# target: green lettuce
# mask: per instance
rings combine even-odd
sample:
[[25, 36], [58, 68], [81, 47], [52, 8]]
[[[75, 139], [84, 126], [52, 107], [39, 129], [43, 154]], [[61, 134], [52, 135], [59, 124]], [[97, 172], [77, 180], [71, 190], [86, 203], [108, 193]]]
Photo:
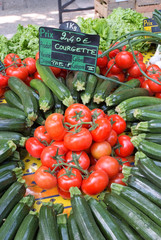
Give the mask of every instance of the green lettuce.
[[[107, 18], [103, 18], [91, 19], [92, 18], [83, 19], [82, 17], [78, 17], [78, 19], [77, 23], [80, 27], [82, 32], [89, 34], [94, 32], [100, 36], [100, 47], [99, 45], [100, 50], [104, 51], [108, 49], [110, 45], [110, 44], [114, 43], [117, 39], [118, 38], [130, 32], [134, 31], [143, 30], [143, 19], [145, 19], [145, 17], [140, 13], [136, 12], [136, 11], [129, 8], [124, 9], [119, 7], [119, 8], [114, 9], [110, 15], [109, 14]], [[144, 43], [139, 43], [135, 48], [135, 50], [143, 51], [147, 51], [149, 47], [150, 46]], [[145, 38], [143, 37], [138, 37], [141, 38]], [[120, 39], [123, 40], [124, 38]]]

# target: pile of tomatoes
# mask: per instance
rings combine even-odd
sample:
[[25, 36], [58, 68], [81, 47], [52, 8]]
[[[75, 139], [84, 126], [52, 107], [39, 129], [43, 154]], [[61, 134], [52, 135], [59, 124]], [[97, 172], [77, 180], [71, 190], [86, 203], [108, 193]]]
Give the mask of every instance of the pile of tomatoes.
[[[139, 79], [141, 84], [141, 87], [147, 89], [149, 92], [151, 96], [155, 96], [156, 97], [161, 98], [161, 69], [156, 64], [152, 64], [147, 67], [145, 63], [143, 61], [143, 54], [138, 51], [134, 51], [135, 56], [139, 64], [139, 67], [138, 65], [135, 61], [133, 56], [131, 52], [127, 51], [126, 50], [126, 46], [125, 46], [120, 50], [121, 49], [116, 49], [109, 52], [109, 57], [105, 56], [100, 58], [98, 58], [97, 63], [100, 69], [102, 75], [104, 75], [108, 77], [117, 77], [120, 82], [130, 81], [128, 80], [135, 78]], [[156, 82], [153, 81], [144, 76], [140, 70], [140, 68], [147, 76], [155, 80]], [[99, 50], [98, 54], [100, 55], [103, 53]], [[117, 45], [118, 41], [117, 43], [113, 45], [113, 46]]]
[[26, 148], [30, 155], [37, 158], [40, 158], [42, 165], [34, 174], [36, 184], [43, 189], [50, 189], [57, 186], [60, 195], [66, 198], [70, 198], [69, 188], [75, 185], [85, 193], [91, 195], [97, 194], [110, 187], [111, 182], [118, 182], [125, 185], [122, 181], [123, 176], [122, 171], [122, 164], [130, 166], [130, 162], [125, 158], [133, 154], [134, 147], [130, 140], [130, 137], [123, 132], [126, 130], [126, 122], [119, 115], [115, 114], [108, 116], [99, 108], [91, 110], [86, 106], [79, 103], [75, 103], [68, 107], [63, 115], [59, 113], [54, 113], [48, 116], [45, 122], [45, 125], [37, 127], [34, 132], [34, 136], [29, 138], [26, 142]]

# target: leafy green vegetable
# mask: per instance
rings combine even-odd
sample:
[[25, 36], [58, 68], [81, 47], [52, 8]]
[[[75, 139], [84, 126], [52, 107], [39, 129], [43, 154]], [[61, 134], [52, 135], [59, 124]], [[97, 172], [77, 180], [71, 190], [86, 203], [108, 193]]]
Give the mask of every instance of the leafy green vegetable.
[[[114, 43], [117, 39], [127, 33], [138, 30], [143, 30], [143, 19], [146, 19], [145, 18], [142, 14], [135, 11], [129, 8], [124, 9], [119, 7], [119, 8], [114, 9], [112, 13], [106, 18], [101, 19], [103, 18], [94, 19], [90, 18], [84, 19], [82, 17], [78, 17], [78, 19], [77, 23], [80, 27], [82, 32], [90, 34], [90, 33], [94, 33], [100, 35], [100, 50], [104, 51], [108, 49], [110, 45], [110, 44]], [[139, 43], [135, 48], [136, 50], [143, 51], [147, 51], [149, 47], [150, 46], [144, 43]], [[141, 37], [139, 38], [143, 38], [145, 37]]]
[[19, 24], [17, 28], [17, 30], [16, 34], [14, 34], [12, 38], [8, 40], [7, 38], [2, 35], [0, 35], [0, 59], [3, 60], [5, 56], [9, 53], [13, 53], [18, 54], [21, 59], [23, 59], [27, 57], [35, 57], [36, 54], [39, 50], [39, 30], [38, 32], [39, 27], [35, 25], [29, 25], [26, 27], [23, 26]]

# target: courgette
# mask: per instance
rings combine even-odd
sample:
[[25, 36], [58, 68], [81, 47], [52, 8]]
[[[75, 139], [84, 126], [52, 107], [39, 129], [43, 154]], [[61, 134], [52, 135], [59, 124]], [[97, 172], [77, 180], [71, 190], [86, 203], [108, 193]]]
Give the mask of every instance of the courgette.
[[69, 236], [71, 240], [84, 240], [84, 239], [79, 229], [74, 217], [72, 212], [70, 212], [70, 214], [68, 218], [68, 222]]
[[93, 198], [89, 196], [86, 196], [86, 199], [89, 205], [96, 222], [99, 227], [105, 238], [105, 239], [116, 240], [127, 240], [127, 238], [123, 232], [120, 227], [115, 220], [111, 215], [106, 208], [106, 204], [104, 207], [102, 203]]
[[67, 214], [63, 213], [58, 215], [57, 216], [57, 221], [58, 227], [59, 239], [62, 240], [69, 240], [68, 226], [67, 223]]
[[1, 143], [0, 144], [0, 163], [1, 163], [7, 159], [7, 158], [11, 156], [14, 151], [15, 151], [17, 147], [15, 143], [11, 140], [8, 140], [8, 141]]
[[2, 139], [3, 140], [7, 140], [5, 141], [10, 140], [12, 140], [17, 146], [21, 146], [24, 147], [25, 145], [25, 141], [26, 143], [27, 138], [25, 137], [20, 133], [12, 132], [4, 131], [0, 131], [0, 143]]
[[136, 207], [145, 214], [157, 224], [160, 226], [161, 226], [161, 209], [147, 198], [135, 190], [130, 187], [121, 185], [120, 184], [112, 183], [111, 185], [111, 189], [112, 193], [115, 193], [119, 195], [125, 199], [129, 202]]
[[122, 172], [124, 176], [125, 177], [130, 175], [131, 174], [136, 176], [145, 177], [144, 175], [138, 167], [132, 167], [134, 166], [130, 167], [125, 165], [123, 165]]
[[161, 133], [161, 120], [149, 120], [151, 121], [147, 121], [139, 122], [136, 127], [136, 130], [140, 132], [156, 133]]
[[148, 121], [153, 119], [160, 120], [161, 118], [161, 112], [155, 111], [151, 111], [139, 109], [135, 109], [133, 114], [136, 119], [143, 121]]
[[25, 130], [26, 128], [27, 130], [27, 124], [25, 120], [14, 118], [16, 119], [6, 119], [0, 118], [0, 131], [7, 131], [11, 132], [9, 131], [13, 132], [11, 131], [18, 132], [24, 132]]
[[28, 215], [26, 215], [26, 216], [19, 227], [17, 232], [14, 238], [14, 240], [34, 240], [35, 238], [36, 233], [38, 228], [39, 221], [38, 219], [37, 212], [30, 211]]
[[52, 71], [49, 67], [43, 66], [39, 64], [39, 60], [36, 61], [36, 66], [39, 73], [43, 81], [51, 90], [58, 98], [58, 99], [62, 101], [65, 106], [69, 106], [73, 103], [73, 99], [70, 92], [68, 88], [55, 77]]
[[10, 77], [8, 83], [9, 88], [17, 94], [20, 98], [24, 108], [24, 112], [28, 119], [32, 121], [35, 121], [37, 117], [38, 107], [37, 101], [35, 97], [33, 96], [31, 92], [30, 87], [27, 86], [23, 81], [18, 78], [14, 77]]
[[108, 204], [109, 207], [126, 221], [138, 232], [143, 239], [150, 240], [160, 240], [161, 232], [161, 228], [143, 213], [134, 206], [128, 201], [121, 197], [116, 194], [112, 193], [106, 193], [105, 196], [104, 200], [106, 204]]
[[144, 139], [148, 141], [155, 142], [153, 143], [161, 144], [161, 134], [154, 133], [156, 134], [152, 133], [142, 133], [137, 136], [142, 137], [140, 138]]
[[21, 223], [29, 212], [34, 202], [34, 196], [32, 195], [27, 195], [27, 196], [22, 198], [14, 207], [5, 220], [5, 221], [2, 226], [1, 225], [0, 232], [1, 240], [12, 240], [14, 237], [17, 231], [21, 224]]
[[70, 190], [71, 200], [71, 204], [75, 221], [78, 225], [82, 235], [85, 240], [97, 240], [97, 239], [101, 240], [105, 240], [105, 239], [98, 226], [95, 221], [89, 206], [87, 202], [83, 196], [81, 194], [80, 190], [76, 187], [71, 187]]
[[137, 79], [132, 79], [126, 82], [126, 83], [119, 86], [114, 92], [114, 94], [115, 94], [122, 91], [126, 89], [131, 90], [134, 88], [136, 88], [140, 87], [140, 81]]
[[52, 205], [54, 205], [51, 203], [43, 203], [43, 204], [40, 209], [39, 216], [39, 229], [40, 227], [41, 235], [43, 240], [59, 240], [58, 228], [57, 224], [56, 213]]
[[115, 106], [119, 104], [123, 101], [127, 99], [129, 99], [133, 97], [142, 96], [148, 96], [149, 94], [148, 90], [147, 90], [143, 88], [135, 88], [133, 89], [127, 89], [120, 91], [116, 93], [112, 93], [111, 95], [107, 97], [105, 101], [107, 106]]
[[18, 162], [14, 161], [8, 161], [10, 162], [4, 161], [0, 166], [0, 174], [5, 171], [9, 170], [13, 170], [15, 168], [19, 168], [19, 167], [23, 169], [24, 169], [23, 162], [19, 161]]
[[8, 104], [13, 107], [15, 107], [23, 111], [24, 109], [23, 105], [22, 104], [21, 100], [17, 94], [13, 91], [11, 90], [9, 90], [4, 93], [5, 99]]
[[16, 118], [24, 120], [26, 119], [26, 117], [23, 111], [15, 107], [12, 107], [7, 104], [3, 103], [1, 104], [0, 105], [0, 118]]
[[80, 100], [80, 93], [75, 89], [73, 85], [74, 77], [74, 73], [73, 72], [69, 72], [66, 78], [66, 85], [70, 91], [72, 96], [75, 103], [78, 103]]
[[75, 89], [79, 92], [80, 91], [85, 90], [87, 78], [87, 74], [89, 73], [81, 71], [76, 71], [74, 75], [73, 85]]
[[38, 99], [40, 110], [43, 110], [45, 112], [50, 109], [54, 106], [54, 99], [50, 89], [40, 80], [38, 79], [32, 79], [30, 82], [30, 86], [36, 90], [37, 90], [37, 91], [39, 95], [39, 101]]

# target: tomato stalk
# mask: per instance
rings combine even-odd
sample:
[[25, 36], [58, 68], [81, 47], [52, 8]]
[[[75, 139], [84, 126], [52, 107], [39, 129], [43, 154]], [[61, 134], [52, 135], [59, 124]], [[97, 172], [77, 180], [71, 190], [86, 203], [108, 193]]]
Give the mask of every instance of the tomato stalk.
[[[82, 127], [82, 125], [86, 124], [87, 125], [91, 125], [91, 128], [90, 126], [89, 131], [91, 131], [98, 127], [98, 123], [97, 125], [94, 121], [92, 122], [84, 122], [82, 121], [74, 125], [67, 122], [64, 123], [65, 128], [68, 129], [68, 132], [72, 132], [74, 134], [80, 132], [80, 131]], [[74, 131], [69, 131], [72, 129], [74, 129]]]

